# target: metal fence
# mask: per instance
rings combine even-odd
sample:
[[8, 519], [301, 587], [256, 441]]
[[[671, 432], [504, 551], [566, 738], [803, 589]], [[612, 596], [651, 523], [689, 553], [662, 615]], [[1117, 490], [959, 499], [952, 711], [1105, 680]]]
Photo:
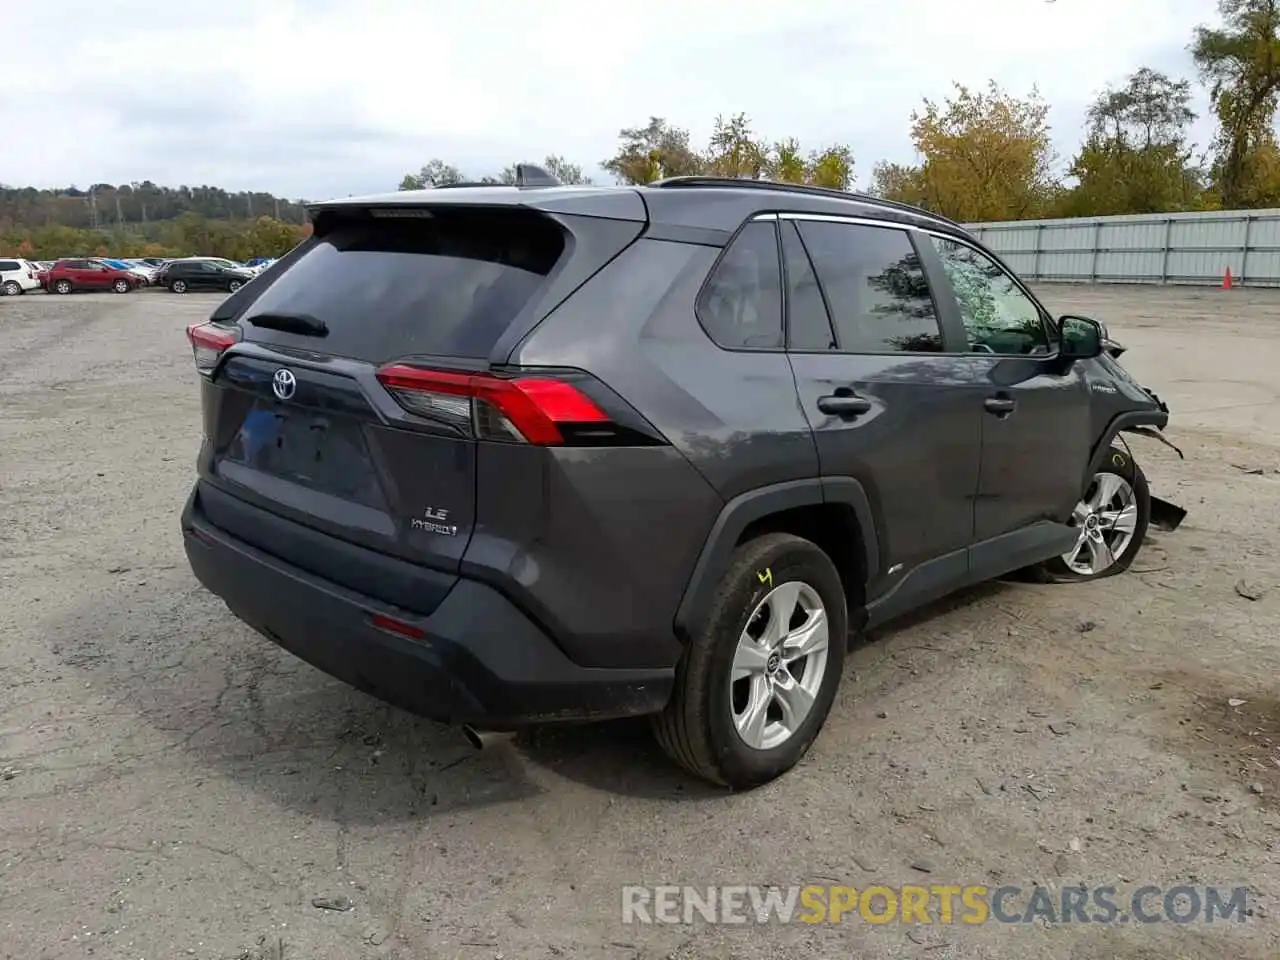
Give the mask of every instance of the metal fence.
[[1280, 286], [1280, 209], [1117, 216], [1095, 218], [1017, 221], [966, 225], [968, 229], [1002, 257], [1013, 270], [1029, 281], [1045, 281], [1221, 285], [1228, 269], [1234, 285]]

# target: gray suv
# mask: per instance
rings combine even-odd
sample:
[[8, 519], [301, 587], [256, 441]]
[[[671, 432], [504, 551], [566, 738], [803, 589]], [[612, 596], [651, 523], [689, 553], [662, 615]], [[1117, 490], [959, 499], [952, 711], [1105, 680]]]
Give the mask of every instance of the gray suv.
[[1029, 567], [1057, 580], [1085, 580], [1125, 570], [1139, 549], [1153, 509], [1146, 481], [1117, 433], [1166, 425], [1168, 408], [1126, 375], [1091, 319], [1053, 318], [1011, 271], [956, 224], [921, 210], [858, 195], [765, 182], [680, 177], [641, 187], [561, 187], [537, 168], [522, 165], [517, 186], [440, 188], [315, 204], [312, 236], [188, 331], [202, 387], [204, 437], [196, 482], [180, 521], [194, 574], [243, 621], [313, 665], [389, 702], [479, 735], [537, 723], [650, 715], [663, 748], [697, 776], [742, 789], [792, 768], [817, 736], [833, 702], [850, 636], [967, 585]]

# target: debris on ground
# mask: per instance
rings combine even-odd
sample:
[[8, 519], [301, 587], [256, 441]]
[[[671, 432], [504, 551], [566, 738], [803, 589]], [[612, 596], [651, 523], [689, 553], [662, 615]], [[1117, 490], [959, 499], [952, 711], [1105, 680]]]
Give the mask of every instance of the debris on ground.
[[1264, 788], [1262, 784], [1258, 782], [1254, 782], [1249, 785], [1250, 792], [1256, 795], [1262, 795], [1264, 792]]
[[1076, 629], [1081, 633], [1087, 633], [1097, 628], [1097, 622], [1090, 620], [1084, 620], [1079, 622]]
[[351, 900], [345, 897], [328, 898], [324, 897], [312, 898], [311, 902], [313, 907], [324, 910], [340, 912], [350, 911], [354, 906]]
[[1235, 592], [1243, 598], [1253, 601], [1261, 600], [1266, 591], [1262, 586], [1248, 581], [1244, 579], [1240, 579], [1235, 583], [1234, 588]]

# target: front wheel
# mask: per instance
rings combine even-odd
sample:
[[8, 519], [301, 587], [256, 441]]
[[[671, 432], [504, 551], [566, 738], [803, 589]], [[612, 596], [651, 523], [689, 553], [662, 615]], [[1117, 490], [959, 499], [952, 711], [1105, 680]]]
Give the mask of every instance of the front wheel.
[[1052, 579], [1063, 581], [1087, 581], [1115, 575], [1128, 569], [1136, 557], [1147, 533], [1151, 510], [1149, 487], [1144, 474], [1125, 450], [1112, 448], [1073, 512], [1071, 524], [1079, 530], [1076, 544], [1070, 551], [1045, 563], [1043, 569]]
[[22, 294], [23, 290], [19, 284], [15, 281], [6, 281], [0, 289], [0, 295], [9, 296], [17, 296]]
[[847, 644], [848, 618], [845, 595], [838, 572], [827, 554], [811, 542], [786, 533], [767, 534], [737, 547], [701, 630], [692, 638], [677, 669], [671, 702], [653, 721], [657, 740], [670, 756], [695, 775], [712, 782], [736, 788], [749, 788], [768, 782], [793, 768], [811, 747], [830, 711], [841, 676]]
[[125, 294], [130, 292], [133, 286], [127, 281], [123, 279], [119, 279], [113, 282], [112, 288], [115, 293], [120, 294]]
[[174, 280], [169, 283], [169, 289], [172, 293], [179, 294], [185, 294], [188, 288], [186, 282], [182, 280]]
[[236, 293], [243, 285], [243, 281], [236, 279], [234, 279], [228, 282], [228, 289], [231, 294]]

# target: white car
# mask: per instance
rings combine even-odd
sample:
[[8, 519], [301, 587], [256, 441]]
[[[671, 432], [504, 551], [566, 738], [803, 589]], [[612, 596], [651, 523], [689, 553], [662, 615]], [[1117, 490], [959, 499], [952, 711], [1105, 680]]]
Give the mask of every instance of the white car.
[[156, 280], [158, 272], [154, 267], [142, 260], [138, 259], [131, 259], [124, 261], [129, 267], [131, 271], [144, 279], [148, 285], [154, 284]]
[[36, 264], [24, 259], [10, 258], [0, 258], [0, 295], [9, 296], [21, 295], [30, 290], [38, 288], [40, 284], [37, 275], [39, 269]]

